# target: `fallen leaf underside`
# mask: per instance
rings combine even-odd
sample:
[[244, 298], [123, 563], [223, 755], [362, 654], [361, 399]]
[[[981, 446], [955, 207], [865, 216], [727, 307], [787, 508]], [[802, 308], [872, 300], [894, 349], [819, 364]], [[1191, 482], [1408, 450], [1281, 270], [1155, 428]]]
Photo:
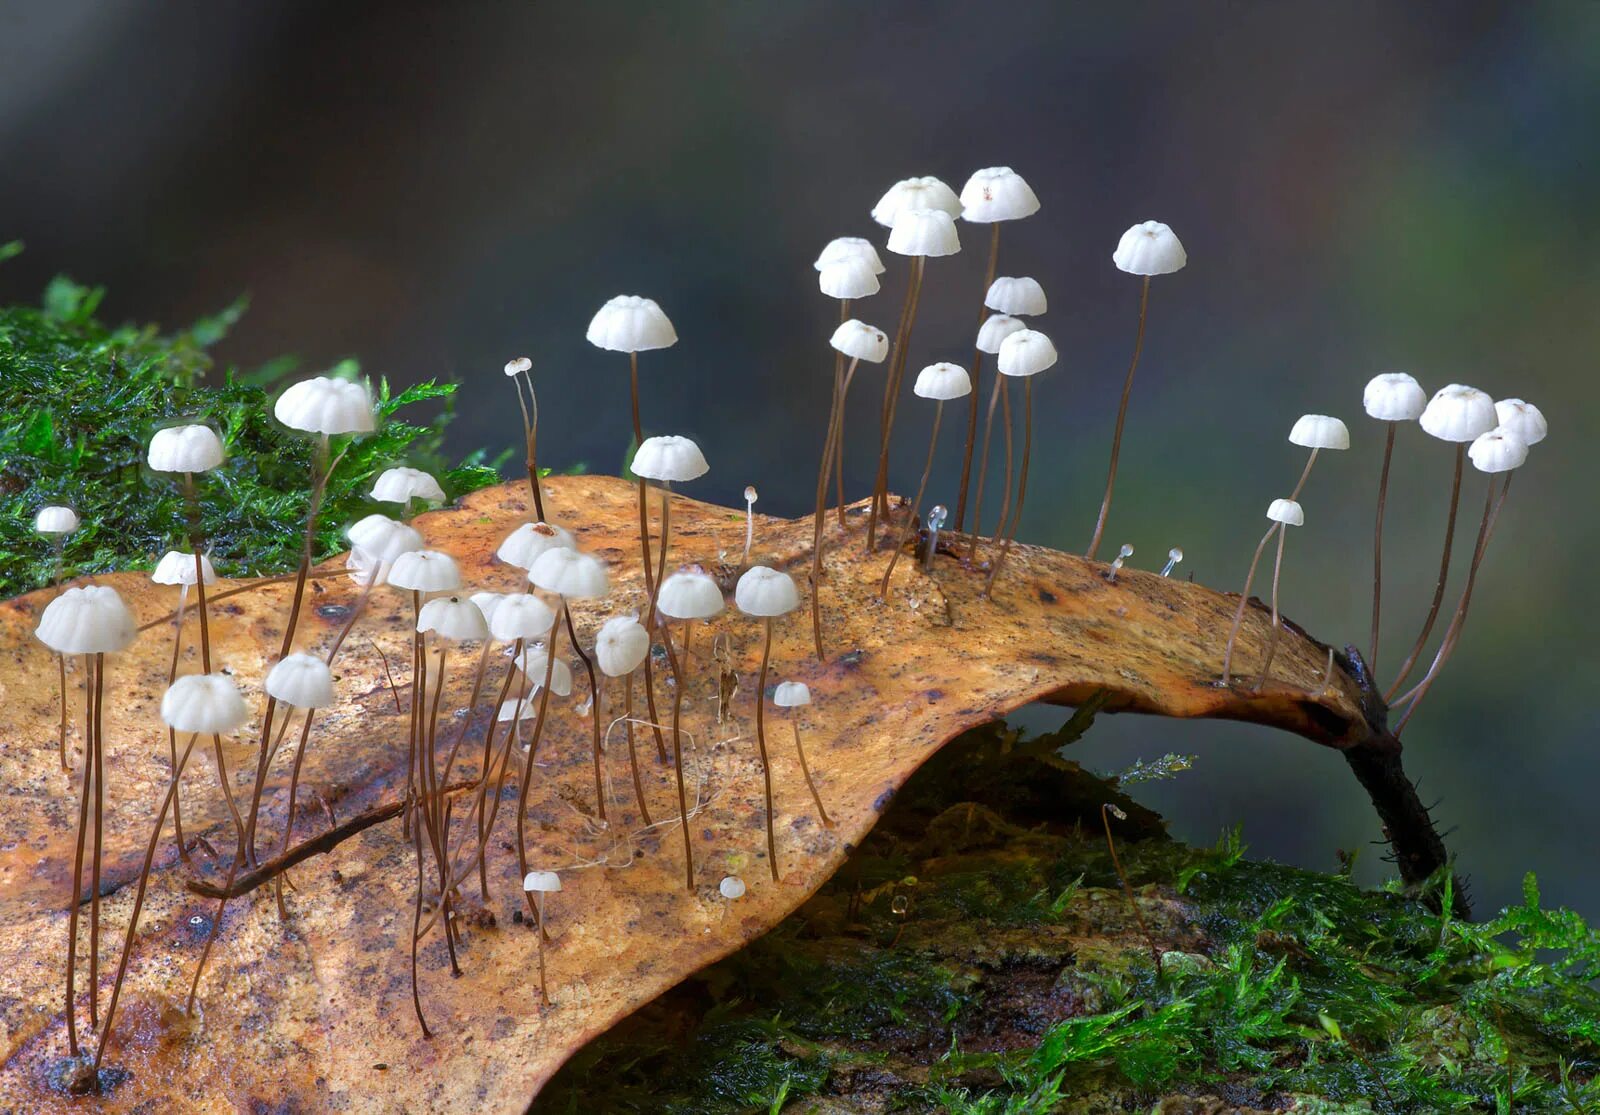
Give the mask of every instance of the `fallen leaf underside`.
[[[174, 1021], [217, 903], [190, 892], [170, 838], [162, 843], [106, 1063], [130, 1074], [105, 1096], [71, 1101], [94, 1110], [353, 1110], [517, 1112], [576, 1049], [661, 991], [777, 924], [835, 871], [908, 775], [945, 740], [1035, 700], [1075, 703], [1105, 689], [1110, 709], [1269, 723], [1339, 749], [1371, 738], [1356, 682], [1337, 666], [1323, 691], [1328, 650], [1291, 626], [1282, 635], [1271, 682], [1260, 695], [1215, 684], [1237, 597], [1132, 569], [1108, 583], [1102, 563], [1017, 545], [988, 601], [981, 578], [941, 548], [929, 573], [909, 553], [899, 562], [886, 601], [875, 598], [888, 550], [866, 554], [862, 514], [844, 532], [830, 520], [823, 592], [827, 664], [816, 663], [805, 610], [777, 623], [771, 678], [805, 680], [816, 701], [798, 717], [810, 764], [835, 828], [822, 827], [799, 773], [788, 716], [768, 707], [781, 883], [769, 876], [754, 711], [762, 626], [731, 611], [694, 631], [683, 714], [703, 803], [691, 820], [697, 889], [686, 893], [670, 763], [658, 763], [648, 730], [637, 739], [655, 829], [642, 833], [620, 724], [607, 733], [608, 827], [596, 822], [585, 677], [578, 667], [572, 698], [554, 701], [529, 806], [533, 865], [561, 870], [565, 889], [549, 898], [551, 1007], [538, 1005], [536, 934], [522, 922], [511, 808], [502, 809], [489, 864], [492, 899], [482, 905], [475, 881], [463, 888], [461, 978], [451, 978], [441, 935], [430, 934], [421, 953], [422, 996], [436, 1037], [424, 1040], [411, 1011], [408, 948], [416, 864], [398, 822], [379, 823], [291, 871], [290, 920], [281, 924], [269, 886], [230, 903], [201, 988], [203, 1022]], [[0, 816], [0, 1020], [6, 1044], [0, 1108], [60, 1108], [50, 1075], [66, 1053], [61, 986], [78, 785], [57, 764], [56, 662], [30, 635], [48, 592], [0, 604], [0, 737], [6, 804]], [[379, 647], [404, 694], [410, 679], [411, 601], [379, 589], [338, 661], [340, 704], [318, 717], [304, 764], [296, 842], [402, 792], [407, 717], [396, 712]], [[156, 625], [108, 665], [106, 713], [108, 805], [100, 976], [105, 995], [131, 907], [133, 883], [168, 771], [166, 734], [155, 718], [171, 655], [171, 625]], [[547, 511], [611, 568], [613, 592], [603, 606], [573, 605], [585, 645], [604, 616], [642, 608], [635, 487], [614, 478], [566, 477], [546, 481]], [[519, 590], [524, 576], [492, 557], [499, 539], [530, 516], [525, 486], [505, 485], [418, 520], [429, 545], [455, 554], [471, 589]], [[259, 712], [259, 683], [277, 650], [292, 586], [277, 583], [219, 602], [212, 617], [215, 660], [238, 676]], [[672, 563], [699, 561], [731, 590], [745, 530], [744, 513], [674, 497]], [[228, 858], [234, 844], [208, 747], [197, 746], [184, 780], [184, 827]], [[753, 557], [808, 581], [812, 523], [758, 518]], [[314, 581], [296, 648], [327, 647], [357, 595], [347, 580]], [[107, 577], [145, 622], [171, 610], [175, 592], [133, 574]], [[291, 737], [273, 770], [262, 810], [263, 845], [282, 840]], [[741, 684], [727, 721], [717, 725], [713, 637], [725, 636]], [[461, 776], [477, 772], [488, 708], [506, 665], [494, 654], [487, 690], [468, 725]], [[1249, 608], [1235, 659], [1251, 680], [1271, 627], [1264, 609]], [[453, 652], [444, 709], [463, 709], [477, 650]], [[248, 789], [255, 760], [250, 729], [224, 748], [237, 793]], [[81, 742], [81, 665], [68, 669], [74, 742]], [[743, 877], [749, 895], [730, 904], [716, 887], [726, 873]], [[620, 681], [603, 690], [603, 725], [621, 713]], [[658, 710], [669, 716], [668, 670], [658, 654]], [[226, 868], [196, 852], [205, 879], [219, 882]], [[462, 726], [455, 714], [440, 722], [441, 746]], [[180, 671], [200, 669], [191, 646]]]

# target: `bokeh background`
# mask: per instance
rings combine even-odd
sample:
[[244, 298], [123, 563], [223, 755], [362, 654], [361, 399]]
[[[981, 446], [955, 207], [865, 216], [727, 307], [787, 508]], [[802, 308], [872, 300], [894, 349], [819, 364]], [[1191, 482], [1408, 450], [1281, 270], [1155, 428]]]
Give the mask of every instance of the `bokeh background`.
[[[1511, 494], [1461, 651], [1406, 738], [1408, 759], [1486, 909], [1514, 899], [1523, 871], [1538, 871], [1548, 897], [1600, 917], [1600, 716], [1595, 699], [1597, 354], [1600, 350], [1600, 8], [1594, 4], [1000, 3], [315, 4], [58, 0], [0, 5], [0, 238], [24, 238], [28, 252], [0, 269], [0, 297], [31, 300], [56, 270], [110, 287], [106, 315], [179, 325], [248, 291], [253, 307], [219, 355], [246, 366], [292, 351], [314, 368], [351, 354], [398, 383], [449, 375], [466, 383], [451, 445], [505, 447], [518, 436], [501, 363], [524, 352], [536, 361], [547, 462], [615, 472], [627, 448], [622, 362], [583, 343], [588, 316], [614, 292], [649, 293], [673, 316], [682, 343], [644, 362], [647, 425], [699, 438], [714, 466], [693, 494], [732, 503], [753, 482], [766, 512], [804, 511], [828, 399], [832, 305], [818, 294], [810, 260], [832, 235], [881, 235], [867, 209], [894, 179], [934, 173], [958, 187], [975, 167], [1010, 163], [1034, 184], [1044, 210], [1004, 234], [1000, 272], [1040, 278], [1062, 362], [1039, 382], [1040, 441], [1023, 538], [1080, 550], [1090, 534], [1135, 317], [1138, 282], [1111, 267], [1111, 247], [1134, 220], [1167, 220], [1189, 248], [1189, 269], [1156, 281], [1107, 546], [1130, 542], [1144, 567], [1180, 544], [1198, 581], [1237, 589], [1270, 499], [1291, 485], [1303, 455], [1283, 439], [1302, 411], [1343, 415], [1354, 448], [1317, 466], [1285, 565], [1285, 610], [1321, 637], [1365, 643], [1370, 589], [1370, 524], [1382, 432], [1360, 412], [1361, 385], [1378, 370], [1411, 370], [1431, 390], [1454, 380], [1539, 402], [1553, 425]], [[1199, 755], [1193, 771], [1140, 791], [1185, 839], [1206, 842], [1237, 821], [1256, 854], [1331, 869], [1338, 849], [1362, 849], [1361, 877], [1383, 878], [1374, 814], [1336, 754], [1246, 726], [1103, 717], [1080, 754], [1102, 770], [1175, 750]], [[1441, 539], [1450, 451], [1413, 428], [1401, 431], [1387, 537], [1387, 665], [1392, 670], [1424, 611]], [[911, 363], [967, 359], [982, 281], [984, 230], [964, 227], [969, 252], [931, 263]], [[896, 481], [914, 485], [929, 414], [910, 400], [896, 442]], [[892, 330], [907, 269], [893, 256], [883, 292], [859, 313]], [[846, 459], [853, 493], [871, 481], [864, 436]], [[1470, 545], [1482, 487], [1468, 475], [1460, 547]], [[932, 496], [952, 499], [957, 460], [945, 455]], [[873, 420], [865, 390], [849, 420], [859, 436]]]

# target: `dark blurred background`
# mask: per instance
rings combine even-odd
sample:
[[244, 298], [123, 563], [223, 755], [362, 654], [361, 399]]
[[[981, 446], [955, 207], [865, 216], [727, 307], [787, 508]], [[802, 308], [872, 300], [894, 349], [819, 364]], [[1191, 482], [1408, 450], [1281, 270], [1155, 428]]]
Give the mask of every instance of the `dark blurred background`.
[[[593, 309], [618, 291], [655, 296], [683, 339], [643, 363], [646, 425], [699, 438], [714, 467], [692, 494], [732, 503], [751, 482], [772, 514], [805, 510], [827, 402], [833, 305], [817, 293], [811, 259], [830, 236], [881, 236], [867, 210], [894, 179], [935, 173], [957, 188], [976, 167], [1010, 163], [1034, 185], [1044, 209], [1002, 236], [1001, 272], [1040, 278], [1062, 362], [1037, 383], [1041, 437], [1023, 538], [1080, 550], [1090, 534], [1137, 307], [1137, 282], [1110, 265], [1123, 228], [1147, 217], [1170, 222], [1189, 248], [1189, 269], [1156, 281], [1107, 548], [1129, 541], [1144, 567], [1180, 544], [1198, 581], [1237, 589], [1269, 499], [1290, 487], [1303, 455], [1283, 439], [1301, 411], [1343, 415], [1354, 448], [1317, 466], [1285, 564], [1285, 610], [1322, 638], [1366, 642], [1372, 506], [1382, 433], [1360, 410], [1361, 385], [1378, 370], [1412, 370], [1430, 391], [1454, 380], [1539, 402], [1553, 426], [1511, 493], [1460, 653], [1406, 737], [1408, 759], [1486, 909], [1513, 899], [1523, 870], [1539, 871], [1548, 897], [1600, 916], [1595, 614], [1597, 357], [1600, 347], [1600, 7], [1594, 4], [1002, 3], [252, 4], [57, 1], [0, 6], [0, 238], [23, 238], [28, 252], [0, 269], [0, 297], [32, 300], [56, 270], [110, 287], [106, 316], [179, 325], [248, 291], [253, 307], [219, 355], [246, 366], [290, 350], [317, 368], [349, 354], [397, 382], [450, 375], [466, 382], [453, 447], [508, 446], [518, 434], [500, 364], [521, 353], [535, 360], [547, 463], [617, 471], [627, 446], [623, 362], [582, 340]], [[1194, 771], [1139, 791], [1185, 839], [1206, 842], [1237, 821], [1256, 854], [1331, 869], [1337, 848], [1363, 849], [1362, 878], [1382, 878], [1374, 814], [1335, 753], [1248, 727], [1105, 717], [1080, 752], [1103, 770], [1172, 750], [1199, 754]], [[1401, 431], [1387, 537], [1387, 675], [1419, 623], [1437, 566], [1450, 452], [1414, 428]], [[968, 252], [931, 263], [910, 366], [970, 356], [987, 230], [962, 225]], [[929, 413], [909, 399], [896, 445], [897, 485], [914, 486]], [[854, 494], [869, 484], [869, 399], [861, 392], [846, 471]], [[892, 255], [884, 291], [858, 312], [892, 330], [907, 268]], [[1469, 474], [1460, 546], [1469, 549], [1482, 487]], [[954, 438], [933, 483], [933, 499], [953, 502]]]

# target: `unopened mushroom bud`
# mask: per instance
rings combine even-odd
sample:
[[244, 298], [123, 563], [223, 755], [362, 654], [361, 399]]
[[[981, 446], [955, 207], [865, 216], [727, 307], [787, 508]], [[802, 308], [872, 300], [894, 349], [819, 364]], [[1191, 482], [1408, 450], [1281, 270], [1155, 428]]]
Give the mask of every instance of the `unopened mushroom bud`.
[[719, 893], [726, 900], [733, 901], [743, 898], [747, 891], [746, 885], [742, 879], [733, 875], [724, 876], [719, 885]]
[[934, 558], [937, 552], [938, 536], [948, 518], [948, 510], [944, 505], [940, 504], [931, 508], [927, 518], [928, 542], [924, 566], [925, 570], [931, 571]]
[[1134, 553], [1134, 548], [1128, 544], [1123, 544], [1119, 549], [1118, 555], [1111, 564], [1105, 576], [1108, 581], [1114, 582], [1118, 574], [1128, 558]]
[[504, 366], [504, 374], [508, 377], [513, 377], [531, 370], [532, 362], [529, 357], [519, 357], [508, 361]]
[[748, 563], [750, 551], [752, 547], [754, 526], [753, 509], [758, 497], [757, 489], [753, 486], [747, 486], [744, 491], [744, 495], [747, 505], [747, 527], [741, 564]]
[[1167, 560], [1159, 574], [1163, 577], [1168, 577], [1172, 572], [1177, 564], [1182, 562], [1184, 556], [1182, 548], [1174, 547], [1169, 550]]

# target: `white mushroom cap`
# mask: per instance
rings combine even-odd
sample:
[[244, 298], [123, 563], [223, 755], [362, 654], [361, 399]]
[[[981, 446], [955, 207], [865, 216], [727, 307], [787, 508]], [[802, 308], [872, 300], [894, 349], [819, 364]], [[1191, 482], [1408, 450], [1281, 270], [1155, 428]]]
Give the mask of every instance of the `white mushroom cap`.
[[735, 605], [747, 615], [759, 617], [774, 617], [784, 615], [800, 606], [800, 598], [796, 584], [788, 574], [766, 566], [756, 565], [748, 569], [738, 580], [735, 590]]
[[811, 693], [806, 683], [795, 681], [784, 681], [776, 686], [773, 695], [773, 701], [776, 706], [790, 708], [810, 705], [812, 701]]
[[955, 192], [938, 178], [929, 176], [904, 179], [891, 186], [871, 210], [871, 216], [880, 225], [892, 228], [901, 213], [912, 210], [939, 210], [954, 218], [962, 213], [962, 205]]
[[417, 632], [433, 632], [439, 637], [456, 641], [486, 639], [489, 635], [489, 628], [482, 611], [469, 599], [457, 596], [433, 598], [423, 605], [417, 618], [416, 627]]
[[529, 579], [536, 587], [568, 598], [583, 599], [599, 598], [606, 595], [610, 588], [605, 564], [597, 558], [568, 549], [552, 548], [541, 555], [529, 571]]
[[524, 877], [523, 888], [525, 892], [559, 892], [563, 888], [558, 874], [551, 871], [531, 871]]
[[976, 171], [964, 185], [959, 198], [963, 208], [960, 216], [969, 222], [988, 223], [1026, 218], [1039, 210], [1040, 204], [1034, 192], [1021, 176], [1008, 167], [992, 167]]
[[896, 218], [887, 241], [888, 250], [904, 256], [937, 257], [952, 255], [960, 252], [960, 243], [953, 217], [949, 213], [936, 209], [911, 209], [902, 211]]
[[1426, 393], [1416, 379], [1407, 373], [1389, 372], [1374, 376], [1364, 388], [1363, 405], [1368, 416], [1383, 421], [1411, 421], [1420, 417], [1427, 403]]
[[505, 594], [487, 591], [480, 591], [469, 594], [469, 598], [479, 609], [491, 626], [494, 614], [500, 603], [513, 594]]
[[375, 428], [375, 417], [369, 383], [318, 376], [292, 385], [281, 394], [274, 405], [274, 415], [280, 423], [292, 429], [325, 436], [369, 432]]
[[840, 237], [832, 240], [825, 246], [814, 263], [814, 268], [819, 271], [838, 263], [849, 261], [860, 261], [866, 263], [876, 275], [880, 275], [885, 272], [886, 268], [873, 245], [869, 240], [859, 237]]
[[406, 503], [413, 498], [441, 502], [446, 499], [445, 493], [436, 479], [427, 472], [413, 468], [401, 466], [388, 469], [379, 476], [371, 493], [371, 498], [381, 502]]
[[1024, 322], [1014, 317], [1003, 314], [992, 314], [985, 319], [979, 330], [975, 347], [982, 352], [997, 354], [1006, 338], [1014, 333], [1028, 328]]
[[837, 299], [858, 299], [872, 296], [881, 290], [878, 274], [865, 259], [845, 259], [822, 268], [818, 273], [819, 290], [826, 296]]
[[202, 473], [218, 467], [222, 463], [224, 455], [222, 443], [216, 432], [207, 426], [191, 424], [157, 430], [150, 441], [147, 453], [148, 466], [154, 471], [173, 473]]
[[1349, 448], [1349, 433], [1345, 424], [1337, 417], [1315, 414], [1304, 414], [1296, 421], [1291, 429], [1288, 440], [1298, 446], [1315, 449], [1345, 450]]
[[353, 582], [360, 587], [387, 584], [387, 571], [378, 560], [359, 548], [353, 548], [346, 556], [345, 566]]
[[425, 544], [422, 535], [415, 528], [375, 512], [347, 527], [346, 534], [354, 549], [360, 550], [368, 558], [377, 563], [392, 563], [404, 553], [421, 550]]
[[[196, 583], [195, 574], [195, 560], [193, 554], [179, 551], [169, 551], [160, 559], [151, 575], [152, 582], [165, 585], [183, 585], [192, 586]], [[216, 580], [215, 571], [208, 557], [202, 553], [201, 558], [202, 576], [206, 585], [214, 584]]]
[[604, 622], [597, 633], [595, 647], [597, 660], [602, 672], [611, 677], [620, 677], [631, 673], [642, 664], [649, 651], [650, 637], [643, 627], [634, 616], [614, 616]]
[[1114, 264], [1123, 272], [1143, 276], [1155, 276], [1176, 272], [1186, 265], [1187, 257], [1183, 246], [1170, 227], [1154, 220], [1134, 225], [1123, 234], [1113, 255]]
[[265, 680], [265, 691], [279, 703], [299, 708], [326, 708], [334, 702], [333, 676], [327, 663], [320, 657], [305, 653], [293, 653], [284, 657], [271, 668]]
[[1451, 384], [1437, 391], [1420, 416], [1420, 424], [1425, 432], [1444, 441], [1459, 443], [1472, 441], [1499, 424], [1493, 401], [1489, 395], [1472, 387], [1458, 384]]
[[849, 358], [865, 360], [872, 363], [881, 363], [886, 359], [888, 352], [888, 338], [882, 330], [852, 318], [840, 324], [832, 334], [830, 345]]
[[504, 366], [504, 373], [508, 378], [531, 370], [532, 362], [529, 357], [519, 357], [508, 361]]
[[71, 508], [58, 505], [48, 505], [40, 508], [35, 517], [34, 530], [41, 535], [58, 535], [63, 536], [76, 530], [80, 524], [79, 516]]
[[1047, 309], [1047, 300], [1041, 285], [1032, 277], [1015, 277], [1003, 276], [995, 279], [986, 293], [985, 304], [988, 308], [1002, 314], [1017, 316], [1033, 316], [1045, 313]]
[[692, 439], [676, 435], [647, 437], [638, 447], [630, 467], [635, 476], [662, 482], [683, 482], [697, 479], [708, 471], [709, 467], [701, 450]]
[[400, 589], [425, 593], [454, 591], [460, 588], [462, 583], [458, 567], [451, 556], [443, 552], [430, 550], [414, 550], [401, 554], [394, 561], [386, 579], [390, 585]]
[[699, 572], [681, 571], [669, 575], [658, 587], [657, 608], [664, 617], [679, 620], [703, 620], [716, 615], [724, 609], [724, 602], [720, 588], [710, 576]]
[[955, 399], [971, 394], [971, 384], [968, 372], [958, 365], [947, 362], [940, 362], [925, 367], [919, 373], [913, 387], [914, 394], [920, 397], [942, 401]]
[[731, 875], [724, 877], [719, 883], [718, 889], [721, 896], [728, 900], [738, 900], [746, 895], [747, 887], [743, 880], [737, 876]]
[[520, 719], [530, 719], [536, 717], [538, 703], [525, 697], [512, 697], [501, 702], [496, 712], [496, 722], [504, 723]]
[[1039, 373], [1051, 367], [1057, 362], [1058, 354], [1052, 342], [1044, 333], [1026, 328], [1008, 335], [1000, 346], [997, 361], [999, 373], [1014, 377], [1028, 377]]
[[[549, 658], [543, 643], [527, 649], [515, 658], [515, 664], [532, 683], [535, 694], [542, 688], [546, 671], [549, 664]], [[557, 696], [566, 697], [573, 692], [573, 676], [570, 666], [563, 660], [557, 659], [551, 668], [551, 692]]]
[[1501, 426], [1481, 435], [1473, 441], [1468, 451], [1472, 464], [1480, 471], [1491, 474], [1511, 471], [1521, 466], [1527, 459], [1529, 448], [1527, 443], [1511, 429]]
[[41, 615], [35, 634], [47, 646], [61, 654], [117, 653], [129, 645], [137, 635], [137, 622], [116, 590], [108, 586], [91, 585], [67, 589], [48, 604]]
[[1297, 501], [1286, 499], [1274, 499], [1269, 506], [1267, 516], [1270, 520], [1287, 525], [1300, 526], [1304, 524], [1303, 507]]
[[674, 345], [679, 340], [672, 324], [655, 300], [633, 295], [618, 295], [607, 301], [593, 317], [586, 332], [586, 339], [595, 346], [609, 351], [634, 352], [661, 349]]
[[[496, 596], [490, 611], [479, 606], [487, 618], [489, 635], [498, 640], [505, 641], [538, 639], [547, 635], [556, 620], [556, 612], [539, 597], [528, 592]], [[479, 596], [471, 598], [476, 602]]]
[[502, 541], [496, 552], [498, 558], [513, 566], [529, 570], [542, 554], [553, 548], [576, 549], [576, 541], [568, 531], [555, 525], [541, 522], [520, 525]]
[[1548, 435], [1548, 423], [1538, 407], [1521, 399], [1512, 398], [1496, 401], [1495, 409], [1499, 425], [1517, 435], [1529, 447], [1537, 444]]
[[249, 720], [249, 711], [232, 678], [226, 675], [214, 673], [179, 677], [168, 688], [161, 699], [160, 716], [163, 722], [178, 732], [208, 735], [230, 734]]

